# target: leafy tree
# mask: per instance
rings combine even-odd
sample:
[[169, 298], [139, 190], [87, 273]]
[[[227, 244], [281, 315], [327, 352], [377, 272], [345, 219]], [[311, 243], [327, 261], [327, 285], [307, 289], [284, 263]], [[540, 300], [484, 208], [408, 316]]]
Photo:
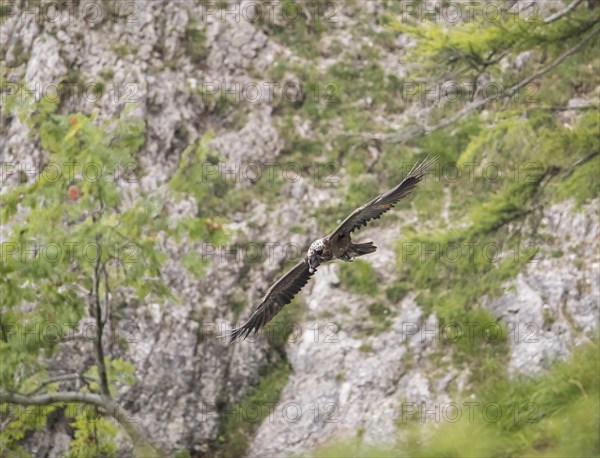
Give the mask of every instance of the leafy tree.
[[[128, 293], [134, 293], [140, 304], [176, 300], [160, 272], [167, 255], [161, 251], [160, 240], [170, 237], [177, 239], [223, 241], [224, 234], [219, 225], [199, 215], [173, 223], [169, 221], [166, 203], [159, 192], [146, 194], [137, 189], [138, 197], [129, 198], [125, 188], [136, 183], [139, 172], [135, 156], [145, 141], [145, 124], [124, 110], [119, 117], [102, 122], [85, 114], [60, 115], [56, 113], [57, 105], [44, 100], [17, 106], [12, 98], [7, 103], [39, 136], [40, 144], [48, 153], [48, 160], [34, 177], [23, 176], [20, 184], [2, 195], [1, 220], [3, 228], [1, 275], [0, 342], [0, 397], [3, 427], [0, 436], [0, 450], [27, 456], [26, 451], [18, 444], [27, 431], [45, 426], [48, 416], [60, 411], [70, 419], [74, 434], [69, 456], [115, 456], [118, 425], [129, 435], [138, 456], [154, 456], [161, 451], [148, 442], [137, 420], [119, 404], [116, 387], [134, 384], [136, 368], [128, 361], [110, 354], [109, 340], [125, 346], [127, 333], [111, 325], [119, 318], [118, 304], [127, 302]], [[59, 359], [59, 364], [50, 364], [53, 358], [59, 358], [62, 347], [81, 345], [81, 341], [89, 343], [94, 352], [83, 366], [75, 366], [67, 359]], [[206, 138], [185, 152], [190, 162], [200, 163], [207, 151]], [[201, 261], [191, 255], [181, 261], [196, 275], [202, 275]], [[21, 171], [18, 164], [3, 164], [7, 175]], [[181, 194], [177, 185], [182, 173], [181, 168], [174, 176], [174, 198]]]

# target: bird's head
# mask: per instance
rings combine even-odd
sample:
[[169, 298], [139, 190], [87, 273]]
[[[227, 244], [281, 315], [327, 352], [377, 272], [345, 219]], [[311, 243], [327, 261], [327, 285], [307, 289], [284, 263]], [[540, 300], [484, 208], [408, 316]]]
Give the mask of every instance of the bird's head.
[[307, 256], [308, 256], [309, 272], [312, 274], [321, 263], [323, 259], [323, 252], [325, 244], [323, 239], [318, 239], [311, 244], [308, 251]]

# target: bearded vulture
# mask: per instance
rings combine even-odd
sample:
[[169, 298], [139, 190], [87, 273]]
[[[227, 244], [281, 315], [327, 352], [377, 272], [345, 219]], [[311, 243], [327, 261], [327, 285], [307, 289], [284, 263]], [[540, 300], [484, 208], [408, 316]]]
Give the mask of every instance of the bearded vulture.
[[311, 244], [306, 255], [290, 270], [274, 284], [269, 289], [246, 323], [225, 333], [231, 337], [231, 344], [240, 338], [245, 339], [251, 332], [255, 333], [264, 326], [286, 305], [291, 302], [295, 295], [305, 286], [320, 264], [336, 259], [347, 261], [352, 261], [357, 257], [375, 252], [376, 248], [372, 242], [360, 243], [353, 243], [351, 239], [351, 233], [366, 225], [369, 221], [378, 219], [401, 199], [407, 196], [422, 179], [426, 171], [438, 158], [437, 157], [424, 159], [420, 164], [416, 164], [400, 183], [385, 193], [377, 196], [369, 202], [353, 211], [331, 234], [316, 240]]

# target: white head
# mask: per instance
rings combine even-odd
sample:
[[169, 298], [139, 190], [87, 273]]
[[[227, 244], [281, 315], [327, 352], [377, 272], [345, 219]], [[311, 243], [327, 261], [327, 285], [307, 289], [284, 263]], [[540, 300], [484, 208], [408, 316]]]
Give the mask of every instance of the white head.
[[309, 266], [309, 272], [312, 274], [321, 263], [323, 258], [323, 251], [325, 246], [324, 239], [316, 239], [310, 246], [307, 253]]

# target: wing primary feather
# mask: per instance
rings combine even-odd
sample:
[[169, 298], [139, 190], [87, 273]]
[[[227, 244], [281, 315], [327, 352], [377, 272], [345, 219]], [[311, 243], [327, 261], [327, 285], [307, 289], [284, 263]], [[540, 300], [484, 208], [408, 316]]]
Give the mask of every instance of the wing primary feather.
[[328, 236], [331, 237], [342, 237], [348, 235], [355, 230], [367, 225], [369, 221], [379, 219], [381, 215], [390, 209], [401, 199], [407, 196], [416, 186], [422, 179], [426, 171], [433, 163], [437, 161], [437, 156], [430, 158], [429, 155], [426, 159], [414, 165], [409, 172], [399, 184], [385, 193], [378, 196], [366, 204], [356, 209]]
[[307, 283], [316, 270], [311, 273], [308, 266], [307, 258], [305, 257], [276, 282], [270, 288], [261, 302], [255, 309], [248, 320], [241, 326], [230, 331], [226, 334], [230, 337], [230, 343], [236, 342], [238, 339], [245, 340], [251, 333], [255, 333], [262, 328], [286, 305], [291, 302], [294, 297]]

